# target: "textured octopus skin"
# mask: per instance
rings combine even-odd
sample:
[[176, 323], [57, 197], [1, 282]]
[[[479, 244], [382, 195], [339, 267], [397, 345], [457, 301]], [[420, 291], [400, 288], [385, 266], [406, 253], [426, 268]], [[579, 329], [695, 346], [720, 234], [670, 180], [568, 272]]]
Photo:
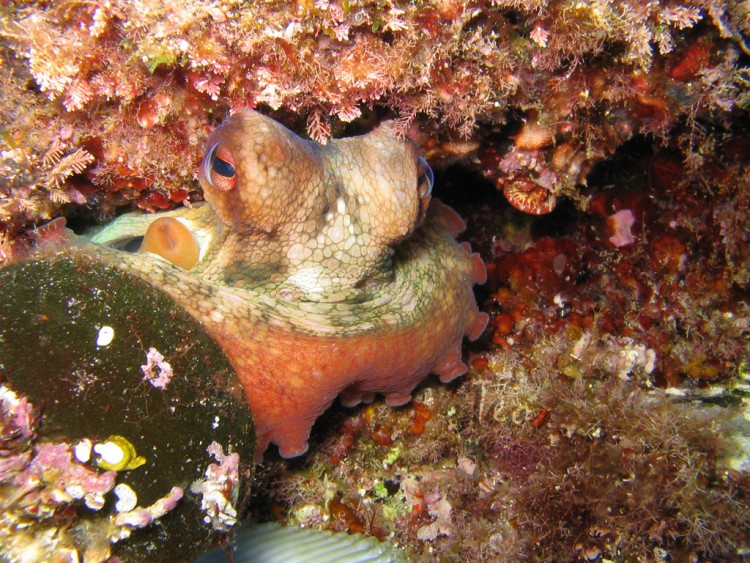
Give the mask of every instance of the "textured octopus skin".
[[[57, 250], [108, 263], [138, 276], [163, 291], [199, 321], [227, 355], [240, 380], [257, 427], [258, 453], [273, 443], [284, 458], [305, 454], [312, 425], [337, 397], [348, 407], [372, 399], [380, 392], [391, 406], [407, 404], [415, 387], [431, 372], [446, 383], [467, 371], [460, 354], [464, 336], [477, 339], [487, 325], [488, 315], [478, 312], [472, 285], [486, 281], [484, 262], [465, 244], [454, 240], [465, 224], [452, 209], [431, 198], [424, 182], [425, 164], [410, 141], [399, 139], [382, 126], [366, 135], [331, 141], [325, 145], [304, 140], [271, 119], [253, 111], [243, 109], [227, 119], [209, 138], [206, 156], [199, 175], [207, 203], [155, 215], [130, 214], [120, 217], [88, 240], [67, 235], [74, 243]], [[126, 241], [143, 236], [156, 219], [166, 217], [196, 241], [200, 249], [197, 263], [187, 270], [154, 253], [120, 251]]]

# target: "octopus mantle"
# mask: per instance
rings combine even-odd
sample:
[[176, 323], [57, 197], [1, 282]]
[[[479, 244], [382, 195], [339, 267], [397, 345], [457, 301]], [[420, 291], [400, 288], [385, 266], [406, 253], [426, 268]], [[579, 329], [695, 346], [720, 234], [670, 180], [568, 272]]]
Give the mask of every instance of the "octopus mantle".
[[[478, 338], [486, 325], [487, 315], [478, 312], [472, 288], [487, 277], [481, 258], [454, 238], [465, 226], [453, 210], [435, 200], [430, 203], [431, 171], [410, 142], [398, 139], [382, 127], [364, 136], [331, 141], [326, 146], [302, 139], [276, 122], [251, 110], [236, 112], [211, 135], [199, 175], [208, 203], [155, 215], [130, 214], [122, 216], [88, 240], [66, 233], [66, 246], [41, 245], [103, 262], [137, 275], [163, 291], [200, 322], [228, 356], [242, 384], [257, 427], [259, 453], [273, 442], [285, 458], [306, 453], [310, 430], [317, 417], [338, 397], [345, 406], [371, 400], [380, 392], [392, 406], [408, 403], [414, 388], [431, 372], [447, 382], [467, 371], [460, 354], [463, 337]], [[143, 237], [139, 252], [127, 251]]]

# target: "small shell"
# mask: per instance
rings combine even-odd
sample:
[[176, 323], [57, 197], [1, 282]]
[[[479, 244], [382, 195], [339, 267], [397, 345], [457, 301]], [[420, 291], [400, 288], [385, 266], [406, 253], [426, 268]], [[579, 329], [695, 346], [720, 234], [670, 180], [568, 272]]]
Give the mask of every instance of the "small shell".
[[116, 435], [112, 435], [104, 442], [96, 444], [93, 449], [98, 456], [96, 462], [99, 467], [106, 470], [116, 470], [116, 471], [136, 469], [146, 463], [146, 459], [136, 454], [135, 448], [131, 442], [122, 436]]
[[512, 206], [519, 210], [529, 214], [540, 215], [548, 214], [555, 208], [557, 199], [555, 194], [543, 187], [528, 180], [520, 179], [516, 179], [506, 184], [503, 190], [504, 195]]
[[134, 490], [128, 485], [124, 483], [120, 483], [114, 487], [113, 493], [118, 497], [115, 507], [115, 511], [119, 513], [122, 512], [130, 512], [137, 506], [137, 496]]
[[92, 442], [88, 439], [83, 439], [74, 446], [74, 455], [77, 460], [82, 463], [88, 462], [90, 458], [92, 449]]

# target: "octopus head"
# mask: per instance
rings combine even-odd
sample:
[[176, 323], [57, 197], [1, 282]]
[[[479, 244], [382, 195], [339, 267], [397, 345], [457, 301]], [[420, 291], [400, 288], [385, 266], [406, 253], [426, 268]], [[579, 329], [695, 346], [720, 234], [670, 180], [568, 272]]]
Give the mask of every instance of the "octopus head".
[[199, 179], [206, 197], [226, 225], [236, 232], [271, 233], [298, 218], [298, 210], [303, 209], [320, 195], [322, 164], [313, 144], [301, 139], [278, 122], [251, 110], [241, 110], [231, 116], [210, 135], [202, 165], [199, 169]]

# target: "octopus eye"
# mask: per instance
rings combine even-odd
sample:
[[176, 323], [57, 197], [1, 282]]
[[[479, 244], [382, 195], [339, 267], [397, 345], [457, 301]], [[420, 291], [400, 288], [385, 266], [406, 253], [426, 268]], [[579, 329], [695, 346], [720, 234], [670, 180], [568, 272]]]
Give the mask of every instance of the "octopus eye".
[[434, 175], [432, 169], [424, 158], [420, 156], [418, 159], [417, 170], [418, 175], [417, 184], [417, 189], [420, 199], [428, 198], [431, 196], [432, 188], [434, 184]]
[[231, 152], [220, 143], [215, 143], [209, 150], [204, 158], [203, 167], [203, 172], [206, 179], [211, 186], [220, 191], [227, 191], [233, 188], [236, 184], [236, 171], [234, 165], [234, 161]]

